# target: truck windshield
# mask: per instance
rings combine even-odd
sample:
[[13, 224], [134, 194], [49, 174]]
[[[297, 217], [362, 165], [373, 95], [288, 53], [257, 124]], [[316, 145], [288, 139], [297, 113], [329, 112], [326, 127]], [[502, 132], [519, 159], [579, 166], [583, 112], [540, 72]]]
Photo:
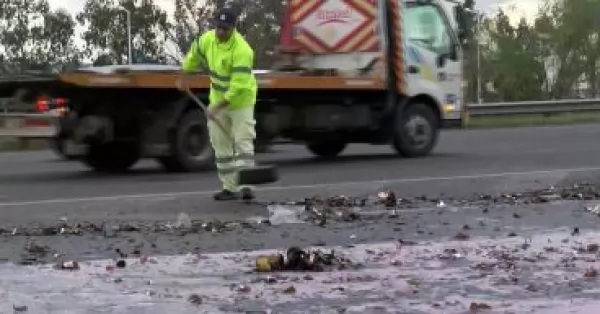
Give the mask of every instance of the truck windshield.
[[404, 20], [405, 33], [409, 41], [433, 52], [440, 54], [445, 54], [450, 52], [452, 48], [452, 40], [450, 34], [450, 27], [446, 21], [443, 10], [437, 4], [430, 2], [410, 2], [406, 4]]

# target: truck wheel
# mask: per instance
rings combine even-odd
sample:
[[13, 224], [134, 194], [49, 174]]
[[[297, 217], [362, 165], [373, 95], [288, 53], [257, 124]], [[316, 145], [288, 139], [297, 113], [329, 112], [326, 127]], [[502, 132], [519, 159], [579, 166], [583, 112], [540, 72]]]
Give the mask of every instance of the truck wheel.
[[327, 141], [325, 142], [311, 143], [307, 145], [308, 150], [315, 155], [324, 158], [332, 158], [337, 156], [347, 147], [347, 143], [339, 141]]
[[164, 157], [158, 158], [159, 163], [168, 171], [173, 172], [189, 172], [193, 171], [206, 170], [214, 168], [214, 157], [210, 142], [206, 124], [206, 120], [202, 114], [195, 109], [186, 113], [180, 122], [174, 136], [171, 140], [171, 155]]
[[436, 113], [428, 105], [416, 103], [414, 104], [409, 104], [407, 109], [403, 111], [398, 110], [396, 114], [396, 118], [394, 127], [393, 146], [400, 155], [411, 158], [426, 156], [432, 151], [436, 144], [439, 134], [439, 125]]
[[52, 151], [59, 157], [64, 160], [72, 160], [77, 159], [73, 156], [67, 156], [65, 153], [64, 148], [65, 142], [64, 144], [64, 139], [59, 137], [54, 137], [50, 139], [49, 140], [49, 145]]
[[117, 142], [119, 143], [97, 144], [90, 144], [88, 153], [83, 158], [84, 163], [93, 169], [100, 172], [123, 172], [128, 170], [140, 160], [140, 149], [135, 143], [129, 142]]

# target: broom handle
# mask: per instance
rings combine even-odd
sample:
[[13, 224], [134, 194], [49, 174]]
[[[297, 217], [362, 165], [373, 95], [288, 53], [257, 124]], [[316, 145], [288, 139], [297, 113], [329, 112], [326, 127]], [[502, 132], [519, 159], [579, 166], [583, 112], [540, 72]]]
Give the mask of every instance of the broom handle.
[[[186, 88], [185, 91], [190, 98], [198, 105], [203, 112], [208, 121], [209, 120], [210, 120], [218, 126], [224, 134], [228, 134], [227, 130], [226, 129], [218, 120], [214, 119], [211, 118], [208, 113], [209, 113], [208, 109], [200, 99], [195, 95], [191, 92], [191, 90]], [[233, 137], [232, 139], [231, 137], [229, 138], [232, 143], [234, 143]]]

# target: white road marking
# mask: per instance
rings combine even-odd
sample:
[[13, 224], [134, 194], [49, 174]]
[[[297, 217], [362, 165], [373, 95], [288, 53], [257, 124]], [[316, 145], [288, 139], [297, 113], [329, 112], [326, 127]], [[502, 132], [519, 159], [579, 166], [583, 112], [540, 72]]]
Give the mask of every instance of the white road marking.
[[[364, 185], [368, 184], [373, 185], [398, 184], [439, 181], [465, 180], [506, 177], [550, 174], [564, 172], [581, 172], [600, 171], [600, 167], [587, 167], [585, 168], [557, 169], [516, 172], [508, 172], [484, 174], [432, 177], [424, 177], [366, 181], [350, 181], [331, 183], [300, 185], [274, 186], [261, 188], [257, 188], [257, 192], [264, 191], [308, 190], [335, 187], [344, 187]], [[63, 198], [27, 201], [7, 202], [0, 203], [0, 207], [61, 204], [87, 202], [117, 201], [122, 200], [169, 198], [185, 196], [201, 196], [210, 195], [216, 192], [216, 190], [204, 190], [200, 191], [189, 191], [162, 193], [137, 194], [74, 198]]]

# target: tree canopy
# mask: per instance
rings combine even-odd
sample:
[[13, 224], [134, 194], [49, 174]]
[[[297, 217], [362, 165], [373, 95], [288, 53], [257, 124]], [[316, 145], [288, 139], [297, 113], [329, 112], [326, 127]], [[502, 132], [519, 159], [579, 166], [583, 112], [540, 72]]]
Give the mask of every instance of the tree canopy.
[[[43, 71], [59, 71], [81, 64], [82, 60], [96, 65], [123, 64], [128, 62], [128, 49], [127, 18], [130, 11], [133, 63], [179, 63], [193, 41], [208, 27], [216, 8], [227, 5], [232, 6], [240, 13], [239, 29], [255, 49], [258, 68], [270, 67], [274, 50], [278, 42], [280, 26], [286, 2], [282, 0], [208, 0], [203, 2], [191, 0], [174, 0], [169, 8], [157, 6], [158, 0], [86, 0], [82, 11], [73, 16], [65, 10], [52, 10], [47, 0], [8, 0], [0, 3], [0, 75], [34, 70]], [[545, 1], [533, 20], [515, 23], [508, 18], [508, 12], [500, 11], [485, 15], [476, 12], [476, 0], [466, 0], [463, 5], [471, 12], [468, 17], [468, 33], [463, 45], [464, 77], [467, 82], [464, 93], [467, 102], [476, 102], [479, 89], [483, 101], [510, 101], [580, 97], [596, 97], [600, 88], [600, 79], [597, 74], [597, 65], [600, 58], [600, 0]]]

